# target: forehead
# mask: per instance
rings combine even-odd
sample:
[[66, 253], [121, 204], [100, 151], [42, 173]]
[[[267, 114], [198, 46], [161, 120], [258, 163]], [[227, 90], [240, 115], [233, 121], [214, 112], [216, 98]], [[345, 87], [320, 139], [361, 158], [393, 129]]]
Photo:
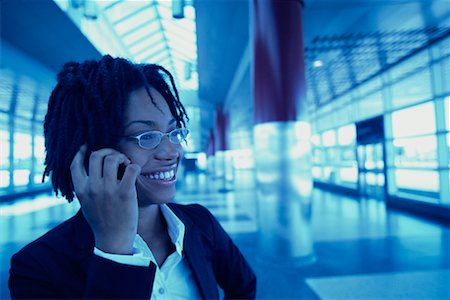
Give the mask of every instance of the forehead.
[[169, 121], [173, 118], [168, 105], [163, 97], [155, 88], [149, 88], [153, 101], [148, 94], [146, 89], [142, 87], [130, 93], [129, 97], [126, 111], [125, 115], [125, 119], [126, 123], [137, 120], [151, 120], [157, 122], [167, 123]]

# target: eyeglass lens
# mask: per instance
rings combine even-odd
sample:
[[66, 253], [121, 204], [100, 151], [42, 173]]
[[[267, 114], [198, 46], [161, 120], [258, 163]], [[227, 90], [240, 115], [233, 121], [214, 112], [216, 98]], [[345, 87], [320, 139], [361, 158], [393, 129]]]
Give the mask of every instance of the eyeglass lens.
[[185, 140], [187, 136], [188, 132], [188, 130], [184, 128], [179, 128], [174, 130], [169, 133], [165, 134], [156, 131], [147, 133], [139, 137], [139, 143], [141, 147], [149, 149], [158, 146], [162, 139], [163, 135], [168, 135], [169, 141], [175, 144], [179, 144]]

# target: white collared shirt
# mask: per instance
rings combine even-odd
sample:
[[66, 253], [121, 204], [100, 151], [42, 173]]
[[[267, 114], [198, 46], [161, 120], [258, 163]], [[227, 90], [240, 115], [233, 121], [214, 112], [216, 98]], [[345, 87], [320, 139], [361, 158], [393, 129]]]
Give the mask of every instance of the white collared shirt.
[[121, 255], [106, 253], [97, 248], [93, 248], [95, 254], [119, 263], [140, 266], [147, 266], [152, 262], [157, 266], [155, 277], [153, 284], [153, 291], [150, 299], [197, 299], [201, 298], [190, 268], [183, 254], [183, 246], [185, 231], [185, 226], [181, 221], [170, 209], [166, 204], [162, 204], [160, 207], [162, 213], [167, 223], [169, 236], [176, 249], [176, 251], [169, 255], [162, 265], [159, 267], [152, 252], [144, 240], [138, 235], [136, 235], [133, 246], [134, 250], [134, 255]]

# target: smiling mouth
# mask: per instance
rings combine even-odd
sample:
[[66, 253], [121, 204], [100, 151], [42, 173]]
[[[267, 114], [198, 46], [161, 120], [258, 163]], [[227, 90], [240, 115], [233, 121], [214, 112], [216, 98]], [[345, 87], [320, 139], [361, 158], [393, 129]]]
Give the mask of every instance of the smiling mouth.
[[174, 180], [175, 176], [175, 171], [173, 168], [172, 170], [160, 172], [148, 173], [140, 174], [144, 177], [151, 180], [170, 181]]

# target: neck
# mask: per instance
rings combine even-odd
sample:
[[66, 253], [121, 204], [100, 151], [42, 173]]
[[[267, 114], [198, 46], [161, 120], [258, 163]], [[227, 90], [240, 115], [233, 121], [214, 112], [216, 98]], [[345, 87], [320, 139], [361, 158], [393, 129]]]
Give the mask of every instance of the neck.
[[150, 205], [139, 208], [138, 233], [140, 235], [143, 237], [151, 237], [159, 235], [166, 230], [166, 223], [162, 214], [160, 210], [160, 205]]

